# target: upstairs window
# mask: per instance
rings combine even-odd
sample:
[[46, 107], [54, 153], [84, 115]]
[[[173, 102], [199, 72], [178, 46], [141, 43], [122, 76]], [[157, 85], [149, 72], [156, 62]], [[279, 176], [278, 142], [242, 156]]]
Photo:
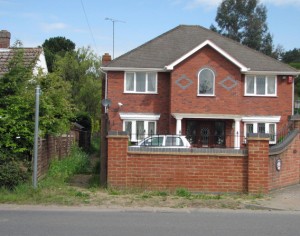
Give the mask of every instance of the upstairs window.
[[250, 96], [276, 96], [277, 92], [277, 89], [276, 76], [265, 76], [261, 75], [255, 76], [250, 75], [245, 77], [245, 95]]
[[215, 83], [215, 76], [214, 72], [210, 69], [209, 68], [205, 68], [201, 70], [200, 71], [198, 75], [198, 96], [212, 96], [214, 95]]
[[157, 73], [153, 72], [127, 72], [125, 73], [124, 92], [129, 93], [157, 93]]

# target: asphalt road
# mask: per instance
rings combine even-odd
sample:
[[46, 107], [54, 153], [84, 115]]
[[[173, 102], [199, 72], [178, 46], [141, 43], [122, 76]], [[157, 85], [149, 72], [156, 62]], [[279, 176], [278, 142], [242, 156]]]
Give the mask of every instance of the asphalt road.
[[167, 236], [190, 236], [194, 235], [201, 236], [213, 236], [217, 235], [228, 236], [263, 236], [268, 235], [277, 236], [281, 235], [288, 236], [295, 236], [300, 234], [300, 212], [278, 211], [244, 211], [222, 210], [190, 210], [186, 209], [180, 210], [161, 209], [135, 210], [119, 210], [75, 208], [60, 209], [58, 208], [48, 208], [30, 209], [30, 207], [23, 209], [9, 209], [0, 207], [0, 236], [90, 236], [94, 235], [101, 236], [146, 236], [150, 235]]

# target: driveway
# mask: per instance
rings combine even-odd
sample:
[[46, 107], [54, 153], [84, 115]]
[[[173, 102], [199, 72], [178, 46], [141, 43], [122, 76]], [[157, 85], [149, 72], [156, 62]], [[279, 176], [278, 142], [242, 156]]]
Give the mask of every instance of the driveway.
[[265, 198], [264, 198], [260, 200], [256, 200], [256, 206], [259, 208], [263, 208], [277, 210], [285, 210], [300, 211], [300, 184], [299, 184], [292, 186], [282, 189], [274, 191]]

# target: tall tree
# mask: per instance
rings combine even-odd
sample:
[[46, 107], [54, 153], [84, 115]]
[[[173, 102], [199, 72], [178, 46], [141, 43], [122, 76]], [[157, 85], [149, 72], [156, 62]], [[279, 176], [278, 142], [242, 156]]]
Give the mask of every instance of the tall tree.
[[268, 27], [266, 22], [267, 18], [267, 11], [266, 7], [257, 0], [223, 0], [218, 8], [217, 13], [215, 20], [218, 26], [211, 25], [211, 29], [221, 34], [239, 42], [242, 44], [271, 56], [273, 55], [273, 40], [272, 36], [268, 31]]
[[54, 69], [54, 73], [61, 77], [66, 81], [70, 82], [72, 87], [71, 90], [71, 95], [79, 114], [83, 112], [88, 114], [91, 118], [94, 125], [93, 128], [98, 129], [95, 125], [99, 122], [95, 122], [100, 119], [101, 103], [101, 73], [100, 69], [101, 63], [101, 59], [89, 48], [79, 48], [78, 50], [71, 52], [67, 52], [64, 57], [60, 57], [55, 63]]
[[59, 56], [63, 57], [66, 53], [67, 52], [74, 51], [76, 46], [75, 43], [70, 40], [65, 38], [66, 37], [54, 37], [46, 40], [45, 41], [42, 45], [44, 49], [47, 65], [49, 72], [53, 72], [53, 66], [57, 56]]

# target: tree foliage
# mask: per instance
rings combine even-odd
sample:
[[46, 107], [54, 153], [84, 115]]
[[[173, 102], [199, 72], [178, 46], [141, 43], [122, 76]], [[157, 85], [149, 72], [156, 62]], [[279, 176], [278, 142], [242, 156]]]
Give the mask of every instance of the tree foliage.
[[218, 26], [211, 25], [211, 29], [221, 34], [239, 42], [242, 44], [271, 56], [276, 56], [273, 51], [274, 51], [273, 40], [272, 35], [268, 31], [268, 27], [266, 22], [267, 18], [267, 10], [264, 5], [259, 3], [259, 0], [223, 0], [218, 8], [217, 13], [215, 20]]
[[44, 49], [47, 65], [49, 72], [53, 72], [53, 65], [58, 55], [59, 56], [63, 56], [67, 53], [65, 52], [71, 52], [75, 50], [75, 46], [77, 46], [71, 40], [67, 39], [64, 37], [55, 37], [45, 40], [45, 41], [42, 45]]
[[89, 48], [81, 48], [76, 51], [72, 52], [67, 52], [64, 57], [59, 57], [54, 66], [54, 74], [55, 74], [67, 81], [71, 84], [71, 95], [74, 102], [74, 106], [78, 109], [78, 114], [87, 113], [89, 114], [91, 118], [94, 125], [96, 124], [100, 117], [101, 103], [101, 70], [100, 72], [101, 61], [99, 57]]
[[23, 49], [15, 49], [14, 56], [9, 64], [9, 71], [0, 80], [0, 149], [2, 153], [1, 157], [8, 156], [20, 159], [30, 159], [33, 146], [34, 129], [35, 95], [35, 88], [38, 83], [42, 88], [42, 94], [40, 97], [40, 126], [41, 134], [52, 133], [62, 133], [69, 129], [69, 121], [73, 116], [73, 108], [71, 102], [69, 93], [70, 87], [69, 83], [54, 75], [50, 74], [46, 76], [43, 75], [33, 76], [32, 71], [35, 60], [29, 65], [24, 65], [23, 54]]

